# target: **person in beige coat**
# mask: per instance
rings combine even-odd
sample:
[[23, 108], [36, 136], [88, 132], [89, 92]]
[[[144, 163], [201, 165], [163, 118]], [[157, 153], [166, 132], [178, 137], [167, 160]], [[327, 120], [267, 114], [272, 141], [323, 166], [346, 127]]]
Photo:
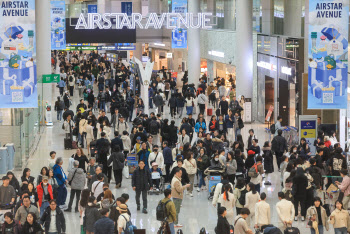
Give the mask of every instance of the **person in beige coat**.
[[[328, 232], [329, 228], [329, 224], [327, 219], [328, 219], [326, 212], [326, 211], [321, 205], [321, 200], [319, 197], [315, 197], [314, 200], [314, 206], [309, 207], [306, 214], [307, 220], [311, 220], [314, 224], [312, 225], [313, 227], [311, 229], [311, 233], [316, 233], [316, 229], [314, 228], [313, 229], [314, 226], [317, 227], [319, 234], [323, 234], [324, 232], [324, 226]], [[319, 218], [320, 216], [321, 220]]]
[[250, 212], [250, 213], [247, 219], [246, 220], [249, 228], [252, 225], [250, 224], [254, 224], [255, 220], [255, 205], [258, 201], [259, 203], [260, 196], [258, 192], [256, 191], [255, 186], [252, 182], [247, 185], [247, 189], [248, 193], [246, 193], [245, 203], [244, 208], [248, 208]]
[[285, 199], [285, 196], [283, 192], [278, 192], [278, 197], [280, 201], [276, 204], [276, 208], [279, 220], [278, 223], [278, 227], [283, 233], [287, 226], [291, 226], [294, 218], [295, 216], [295, 211], [293, 203]]
[[340, 201], [336, 201], [336, 208], [331, 214], [328, 221], [329, 224], [332, 224], [335, 232], [335, 234], [347, 234], [349, 231], [350, 233], [350, 217], [348, 211], [343, 209], [343, 203]]
[[193, 197], [192, 191], [193, 193], [194, 179], [197, 172], [197, 168], [196, 161], [194, 158], [194, 155], [192, 151], [190, 151], [188, 155], [188, 158], [184, 160], [184, 164], [183, 167], [185, 168], [189, 178], [190, 182], [190, 186], [187, 190], [191, 197]]
[[230, 225], [234, 225], [234, 208], [236, 200], [236, 199], [233, 193], [232, 192], [232, 188], [230, 184], [225, 184], [224, 189], [224, 193], [223, 193], [220, 195], [218, 203], [222, 204], [219, 206], [224, 207], [225, 207], [227, 212], [226, 217]]
[[86, 140], [88, 152], [88, 155], [90, 155], [90, 145], [91, 141], [95, 140], [94, 139], [94, 135], [93, 131], [92, 122], [93, 121], [89, 120], [87, 125], [85, 129], [86, 129]]
[[271, 224], [271, 215], [270, 206], [266, 201], [266, 193], [262, 192], [260, 196], [260, 200], [255, 206], [255, 228], [260, 228], [265, 225]]
[[176, 228], [177, 227], [181, 227], [183, 226], [178, 223], [178, 215], [179, 215], [182, 202], [183, 198], [183, 192], [186, 188], [190, 187], [190, 184], [188, 184], [184, 186], [182, 186], [181, 181], [182, 174], [182, 170], [179, 168], [175, 168], [175, 175], [172, 180], [171, 183], [171, 195], [173, 199], [174, 205], [175, 203], [176, 215], [176, 220], [174, 223]]
[[85, 116], [82, 116], [81, 120], [79, 122], [79, 133], [81, 137], [81, 145], [83, 149], [84, 147], [84, 138], [86, 138], [86, 126], [88, 125], [88, 121], [86, 120]]

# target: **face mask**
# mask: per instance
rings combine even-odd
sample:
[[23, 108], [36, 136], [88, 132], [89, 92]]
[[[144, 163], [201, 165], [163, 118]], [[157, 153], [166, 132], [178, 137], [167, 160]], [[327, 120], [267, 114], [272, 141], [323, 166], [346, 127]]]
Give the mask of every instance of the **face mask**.
[[156, 152], [159, 150], [157, 149], [152, 150], [155, 152]]
[[48, 183], [43, 183], [44, 186], [48, 185], [46, 184]]
[[294, 153], [298, 151], [296, 149], [292, 151], [294, 152]]
[[219, 158], [215, 158], [215, 161], [219, 161]]

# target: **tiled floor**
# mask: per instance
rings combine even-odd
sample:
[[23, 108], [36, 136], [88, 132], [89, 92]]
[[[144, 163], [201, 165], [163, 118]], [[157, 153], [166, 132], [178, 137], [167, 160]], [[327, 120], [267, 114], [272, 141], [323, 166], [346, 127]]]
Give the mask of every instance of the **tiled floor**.
[[[199, 233], [200, 228], [205, 227], [210, 234], [214, 233], [214, 228], [216, 225], [217, 219], [216, 210], [207, 199], [208, 191], [200, 192], [194, 191], [194, 197], [185, 196], [179, 217], [180, 223], [184, 225], [182, 229], [185, 234], [194, 234]], [[64, 150], [63, 145], [64, 132], [61, 128], [61, 124], [55, 121], [53, 127], [47, 127], [41, 139], [38, 150], [36, 152], [34, 157], [29, 160], [28, 165], [32, 170], [32, 175], [37, 175], [43, 165], [47, 165], [47, 160], [49, 157], [49, 152], [52, 150], [56, 151], [58, 156], [64, 157], [64, 162], [63, 167], [66, 168], [68, 159], [75, 151], [73, 150]], [[148, 233], [156, 233], [160, 224], [155, 217], [155, 209], [159, 200], [163, 198], [163, 195], [154, 195], [148, 196], [148, 208], [149, 214], [146, 215], [136, 211], [135, 194], [131, 187], [131, 180], [124, 178], [123, 186], [120, 190], [112, 189], [115, 196], [118, 197], [123, 193], [129, 193], [130, 197], [128, 204], [132, 214], [132, 221], [137, 227], [146, 229]], [[277, 215], [275, 205], [278, 201], [277, 194], [280, 190], [280, 174], [277, 172], [270, 174], [268, 179], [272, 182], [271, 186], [266, 187], [262, 185], [261, 191], [267, 193], [267, 201], [271, 206], [272, 223], [277, 225]], [[80, 233], [79, 220], [79, 213], [65, 213], [67, 224], [67, 234]], [[264, 126], [261, 124], [246, 124], [242, 132], [245, 141], [247, 138], [247, 133], [250, 128], [254, 129], [260, 141], [261, 147], [265, 140], [268, 140], [268, 136], [264, 131]], [[306, 222], [293, 222], [293, 225], [299, 228], [302, 234], [311, 232], [306, 227]], [[73, 104], [74, 108], [78, 102], [77, 91], [75, 91]], [[54, 100], [58, 95], [58, 90], [56, 90], [53, 96]], [[170, 111], [167, 108], [163, 111], [169, 115]], [[333, 233], [333, 230], [325, 233]], [[178, 125], [180, 120], [176, 119]], [[277, 168], [276, 163], [274, 168]]]

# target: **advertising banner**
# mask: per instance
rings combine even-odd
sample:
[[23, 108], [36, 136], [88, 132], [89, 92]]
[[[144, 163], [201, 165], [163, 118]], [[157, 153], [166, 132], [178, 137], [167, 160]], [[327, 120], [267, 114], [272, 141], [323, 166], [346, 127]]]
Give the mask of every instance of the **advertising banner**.
[[309, 0], [309, 36], [308, 55], [309, 59], [308, 74], [308, 109], [345, 109], [347, 108], [348, 52], [348, 34], [349, 12], [349, 1], [339, 0]]
[[305, 138], [306, 142], [308, 145], [310, 149], [311, 155], [315, 155], [316, 153], [316, 149], [314, 145], [314, 141], [316, 140], [317, 136], [317, 116], [309, 116], [301, 115], [299, 121], [299, 143], [301, 138]]
[[66, 48], [66, 37], [65, 16], [65, 1], [51, 1], [51, 50], [65, 50]]
[[0, 108], [33, 108], [38, 107], [36, 65], [35, 23], [35, 0], [17, 0], [15, 1], [2, 1], [0, 5]]
[[98, 13], [97, 9], [97, 5], [95, 4], [96, 5], [92, 4], [89, 4], [88, 7], [88, 13]]
[[172, 1], [172, 12], [175, 13], [187, 13], [187, 0], [176, 0]]
[[131, 16], [132, 12], [132, 2], [121, 2], [121, 5], [122, 13], [125, 13], [129, 16]]
[[182, 49], [187, 48], [187, 29], [177, 28], [172, 30], [172, 48], [177, 49]]

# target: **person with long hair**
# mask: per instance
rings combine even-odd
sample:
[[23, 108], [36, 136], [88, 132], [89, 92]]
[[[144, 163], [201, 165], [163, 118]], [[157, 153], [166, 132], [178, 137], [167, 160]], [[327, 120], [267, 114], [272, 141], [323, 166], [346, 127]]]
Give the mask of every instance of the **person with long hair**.
[[108, 189], [104, 191], [104, 195], [102, 200], [101, 203], [101, 208], [107, 208], [109, 209], [114, 202], [113, 195], [110, 189]]
[[236, 173], [236, 178], [241, 177], [239, 178], [244, 178], [245, 170], [245, 168], [244, 155], [243, 155], [241, 150], [237, 149], [234, 152], [235, 156], [234, 157], [236, 161], [237, 166]]
[[244, 208], [248, 208], [250, 212], [250, 213], [246, 221], [247, 221], [248, 227], [255, 223], [255, 204], [260, 201], [260, 196], [258, 192], [256, 190], [255, 184], [251, 183], [250, 182], [247, 186], [247, 191], [246, 195]]
[[192, 191], [193, 193], [194, 179], [197, 172], [197, 166], [196, 161], [194, 158], [194, 153], [191, 151], [189, 151], [187, 159], [184, 160], [184, 166], [183, 166], [186, 170], [187, 171], [190, 182], [190, 187], [187, 189], [188, 193], [192, 198], [193, 196]]
[[320, 198], [318, 197], [314, 197], [314, 205], [308, 208], [307, 213], [307, 218], [312, 224], [310, 229], [311, 233], [311, 234], [315, 234], [317, 229], [319, 234], [323, 234], [324, 232], [324, 227], [328, 232], [329, 228], [328, 217], [326, 211], [322, 206], [322, 203]]
[[84, 222], [85, 210], [88, 204], [88, 200], [90, 195], [90, 191], [89, 189], [86, 189], [82, 190], [78, 208], [80, 214], [80, 218], [81, 234], [85, 234], [84, 225], [83, 227]]
[[[267, 177], [269, 173], [270, 174], [274, 172], [273, 159], [273, 154], [271, 150], [271, 143], [268, 141], [266, 141], [262, 149], [263, 153], [262, 157], [264, 158], [264, 168], [266, 176]], [[271, 182], [267, 181], [263, 184], [266, 185], [271, 185]]]
[[23, 226], [22, 229], [22, 233], [25, 234], [42, 234], [44, 231], [41, 226], [37, 221], [37, 217], [36, 216], [33, 212], [29, 212], [27, 216], [26, 221]]
[[49, 175], [49, 171], [47, 167], [45, 165], [41, 170], [39, 175], [38, 176], [37, 180], [37, 184], [40, 184], [42, 182], [42, 178], [43, 176], [47, 176]]
[[207, 155], [205, 153], [205, 148], [200, 148], [199, 153], [199, 154], [196, 160], [197, 160], [197, 165], [199, 177], [199, 183], [197, 189], [198, 193], [199, 192], [205, 188], [206, 184], [205, 183], [205, 176], [204, 172], [207, 168], [209, 163], [209, 159]]
[[238, 201], [243, 194], [244, 197], [247, 191], [245, 181], [243, 177], [237, 177], [237, 182], [234, 190], [233, 193], [235, 196], [235, 198], [237, 198], [235, 206], [236, 206], [236, 215], [239, 215], [242, 208], [244, 208], [244, 204], [242, 204]]
[[28, 193], [28, 195], [30, 198], [31, 204], [37, 207], [39, 207], [39, 202], [37, 201], [39, 201], [37, 192], [35, 187], [33, 183], [29, 181], [27, 189]]
[[219, 202], [221, 207], [225, 207], [227, 211], [226, 217], [230, 225], [233, 225], [234, 219], [234, 208], [236, 201], [232, 188], [230, 184], [225, 184], [223, 190], [224, 188], [224, 192], [220, 195], [218, 202], [218, 204]]
[[84, 173], [86, 173], [85, 166], [85, 164], [89, 164], [89, 161], [87, 157], [84, 153], [82, 148], [78, 148], [75, 155], [74, 156], [74, 160], [78, 161], [79, 163], [78, 169], [79, 168], [83, 169]]
[[21, 188], [22, 191], [27, 190], [28, 190], [28, 184], [29, 182], [34, 183], [35, 179], [35, 178], [31, 176], [31, 170], [29, 168], [25, 168], [23, 171], [23, 173], [21, 179], [22, 183]]
[[9, 171], [7, 172], [7, 176], [9, 179], [9, 185], [10, 185], [14, 188], [16, 192], [16, 196], [19, 197], [21, 194], [21, 188], [18, 181], [13, 172]]
[[335, 234], [346, 234], [350, 232], [350, 219], [348, 211], [343, 209], [343, 204], [342, 202], [338, 200], [335, 204], [336, 209], [332, 212], [329, 218], [328, 222], [333, 225], [334, 230]]
[[237, 161], [236, 163], [234, 152], [230, 151], [227, 154], [226, 160], [225, 163], [227, 172], [226, 170], [226, 172], [228, 176], [229, 181], [234, 185], [235, 178], [237, 167]]
[[88, 200], [88, 204], [85, 209], [85, 223], [84, 229], [86, 232], [86, 234], [94, 234], [94, 225], [97, 220], [101, 217], [101, 215], [96, 204], [96, 199], [94, 196], [90, 196]]

